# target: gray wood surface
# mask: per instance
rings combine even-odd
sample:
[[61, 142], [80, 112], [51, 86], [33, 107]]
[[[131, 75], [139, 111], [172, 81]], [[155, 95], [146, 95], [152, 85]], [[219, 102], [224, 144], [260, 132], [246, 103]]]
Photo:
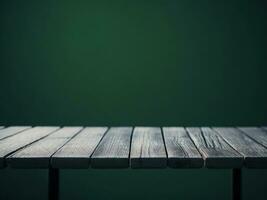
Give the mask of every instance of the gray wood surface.
[[161, 131], [161, 129], [157, 127], [136, 127], [134, 130], [132, 138], [130, 157], [130, 164], [132, 168], [163, 168], [167, 166], [167, 157], [164, 143]]
[[8, 127], [4, 129], [1, 129], [0, 132], [0, 140], [16, 134], [28, 129], [32, 127], [29, 126], [11, 126], [13, 127]]
[[174, 168], [195, 168], [204, 166], [210, 168], [238, 168], [244, 166], [251, 168], [267, 168], [267, 127], [240, 127], [236, 128], [230, 127], [216, 127], [212, 128], [204, 127], [200, 128], [164, 127], [162, 129], [158, 127], [134, 127], [113, 127], [109, 129], [106, 127], [68, 127], [61, 128], [57, 127], [24, 127], [14, 126], [0, 129], [0, 168], [5, 167], [7, 163], [10, 167], [17, 168], [47, 168], [51, 166], [55, 168], [88, 168], [90, 165], [94, 168], [126, 168], [130, 166], [133, 168], [163, 168], [167, 166]]
[[267, 131], [267, 127], [260, 127], [264, 130]]
[[266, 147], [267, 149], [267, 132], [259, 128], [255, 127], [238, 127], [240, 130], [253, 139], [257, 142]]
[[168, 165], [169, 167], [178, 168], [199, 168], [203, 166], [204, 162], [204, 161], [197, 149], [188, 135], [185, 129], [180, 127], [163, 127], [163, 134], [166, 148], [168, 157]]
[[74, 136], [80, 131], [81, 131], [82, 127], [65, 127], [60, 129], [46, 137], [20, 150], [11, 155], [7, 158], [8, 165], [9, 165], [13, 168], [48, 168], [50, 163], [50, 157], [69, 140]]
[[0, 126], [0, 129], [3, 129], [4, 127], [5, 126]]
[[244, 156], [245, 160], [245, 165], [250, 168], [266, 168], [267, 166], [267, 149], [263, 146], [259, 144], [245, 134], [241, 132], [241, 131], [235, 128], [225, 128], [215, 127], [214, 130], [216, 130], [227, 142], [241, 154]]
[[91, 166], [95, 168], [125, 168], [129, 166], [129, 158], [130, 144], [132, 132], [132, 128], [130, 127], [113, 127], [108, 130], [108, 131], [103, 138], [96, 149], [91, 158]]
[[190, 136], [202, 155], [205, 160], [205, 166], [209, 168], [235, 168], [242, 167], [243, 161], [243, 157], [232, 148], [221, 136], [211, 129], [209, 128], [204, 127], [202, 128], [187, 128], [187, 130]]
[[51, 163], [52, 167], [57, 168], [88, 168], [89, 166], [90, 157], [104, 135], [107, 130], [107, 127], [88, 127], [84, 129], [54, 154], [51, 159]]
[[11, 136], [2, 140], [0, 140], [0, 168], [5, 166], [5, 157], [18, 150], [38, 140], [39, 140], [48, 135], [54, 131], [55, 131], [59, 128], [57, 127], [36, 127], [22, 132], [18, 134]]

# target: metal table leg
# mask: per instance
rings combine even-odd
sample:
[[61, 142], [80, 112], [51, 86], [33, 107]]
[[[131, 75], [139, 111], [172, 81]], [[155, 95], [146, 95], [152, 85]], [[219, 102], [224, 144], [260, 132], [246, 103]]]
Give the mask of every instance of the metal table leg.
[[232, 199], [235, 200], [241, 200], [242, 198], [242, 177], [241, 168], [236, 168], [232, 170]]
[[49, 175], [48, 180], [49, 178], [48, 182], [49, 186], [48, 184], [48, 196], [49, 200], [59, 200], [59, 169], [57, 169], [49, 168]]

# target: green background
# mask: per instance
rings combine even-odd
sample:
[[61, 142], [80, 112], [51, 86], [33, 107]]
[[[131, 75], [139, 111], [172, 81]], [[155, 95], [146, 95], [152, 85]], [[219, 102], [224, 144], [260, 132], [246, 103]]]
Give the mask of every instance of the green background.
[[[267, 4], [261, 0], [220, 1], [160, 0], [129, 0], [67, 1], [8, 0], [0, 2], [0, 120], [2, 125], [102, 125], [115, 126], [130, 125], [163, 126], [247, 126], [266, 125], [267, 99], [266, 87], [267, 83]], [[231, 199], [231, 171], [199, 169], [195, 170], [168, 170], [62, 170], [60, 192], [62, 199], [116, 199], [120, 200], [131, 199], [155, 200], [160, 199]], [[47, 199], [47, 170], [14, 170], [6, 169], [0, 171], [0, 199]], [[267, 199], [266, 183], [267, 177], [267, 170], [245, 170], [243, 172], [244, 199]]]

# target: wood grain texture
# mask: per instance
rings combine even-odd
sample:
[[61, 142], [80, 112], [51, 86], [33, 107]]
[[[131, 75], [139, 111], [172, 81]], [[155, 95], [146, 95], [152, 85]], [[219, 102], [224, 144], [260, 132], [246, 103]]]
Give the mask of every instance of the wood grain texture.
[[250, 168], [266, 168], [267, 166], [267, 149], [263, 146], [259, 144], [245, 134], [243, 133], [239, 130], [235, 128], [225, 128], [215, 127], [214, 130], [218, 132], [229, 144], [241, 154], [244, 156], [245, 160], [245, 166], [249, 167]]
[[267, 148], [267, 132], [259, 128], [255, 127], [238, 127], [239, 131], [240, 130], [253, 139], [259, 143]]
[[130, 164], [132, 168], [163, 168], [167, 166], [167, 157], [164, 143], [161, 131], [161, 129], [157, 127], [136, 127], [134, 130], [132, 139], [130, 157]]
[[28, 129], [32, 127], [29, 126], [11, 126], [13, 127], [8, 127], [4, 129], [1, 129], [0, 132], [0, 140], [16, 134]]
[[90, 158], [92, 154], [96, 147], [97, 146], [107, 130], [107, 127], [88, 127], [84, 129], [54, 154], [51, 159], [51, 163], [52, 167], [57, 168], [88, 168], [89, 166]]
[[91, 158], [91, 166], [94, 168], [125, 168], [129, 166], [129, 158], [130, 144], [132, 132], [132, 128], [130, 127], [113, 127], [108, 130], [108, 131], [103, 138], [96, 149]]
[[69, 140], [74, 136], [80, 131], [81, 131], [82, 127], [65, 127], [60, 129], [46, 137], [20, 150], [11, 155], [7, 158], [7, 163], [13, 168], [48, 168], [50, 163], [50, 157]]
[[163, 133], [168, 159], [168, 166], [174, 168], [199, 168], [203, 166], [204, 162], [204, 161], [197, 149], [188, 135], [185, 129], [180, 127], [163, 127]]
[[106, 127], [88, 127], [84, 129], [81, 127], [67, 127], [60, 129], [57, 127], [9, 127], [0, 130], [0, 168], [2, 168], [8, 163], [11, 167], [18, 168], [46, 168], [51, 166], [55, 168], [88, 168], [91, 160], [92, 167], [97, 168], [124, 168], [129, 167], [129, 163], [132, 168], [165, 168], [167, 165], [173, 168], [183, 168], [202, 167], [205, 160], [204, 166], [210, 168], [238, 168], [244, 166], [251, 168], [267, 168], [267, 131], [266, 127], [245, 127], [231, 128], [219, 127], [209, 128], [205, 127], [199, 128], [163, 127], [163, 133], [159, 127], [136, 127], [134, 130], [130, 127], [114, 127], [109, 129]]
[[0, 140], [0, 167], [4, 167], [5, 165], [5, 157], [26, 146], [38, 140], [39, 140], [55, 131], [59, 128], [57, 127], [36, 127], [22, 132], [18, 134], [11, 136], [2, 140]]
[[205, 160], [205, 166], [208, 168], [237, 168], [242, 167], [243, 161], [243, 157], [232, 148], [220, 135], [213, 130], [209, 128], [204, 127], [202, 128], [187, 128], [189, 135], [190, 136], [202, 155]]

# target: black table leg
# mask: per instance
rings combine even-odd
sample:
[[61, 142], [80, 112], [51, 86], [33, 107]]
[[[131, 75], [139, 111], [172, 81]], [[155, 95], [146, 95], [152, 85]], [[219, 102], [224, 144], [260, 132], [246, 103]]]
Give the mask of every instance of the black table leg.
[[232, 200], [241, 200], [242, 194], [242, 177], [241, 168], [237, 168], [239, 169], [233, 169], [232, 172]]
[[48, 182], [49, 186], [48, 184], [49, 189], [48, 187], [49, 192], [48, 194], [49, 200], [59, 200], [59, 169], [57, 169], [49, 168], [49, 175], [48, 180], [49, 178]]

